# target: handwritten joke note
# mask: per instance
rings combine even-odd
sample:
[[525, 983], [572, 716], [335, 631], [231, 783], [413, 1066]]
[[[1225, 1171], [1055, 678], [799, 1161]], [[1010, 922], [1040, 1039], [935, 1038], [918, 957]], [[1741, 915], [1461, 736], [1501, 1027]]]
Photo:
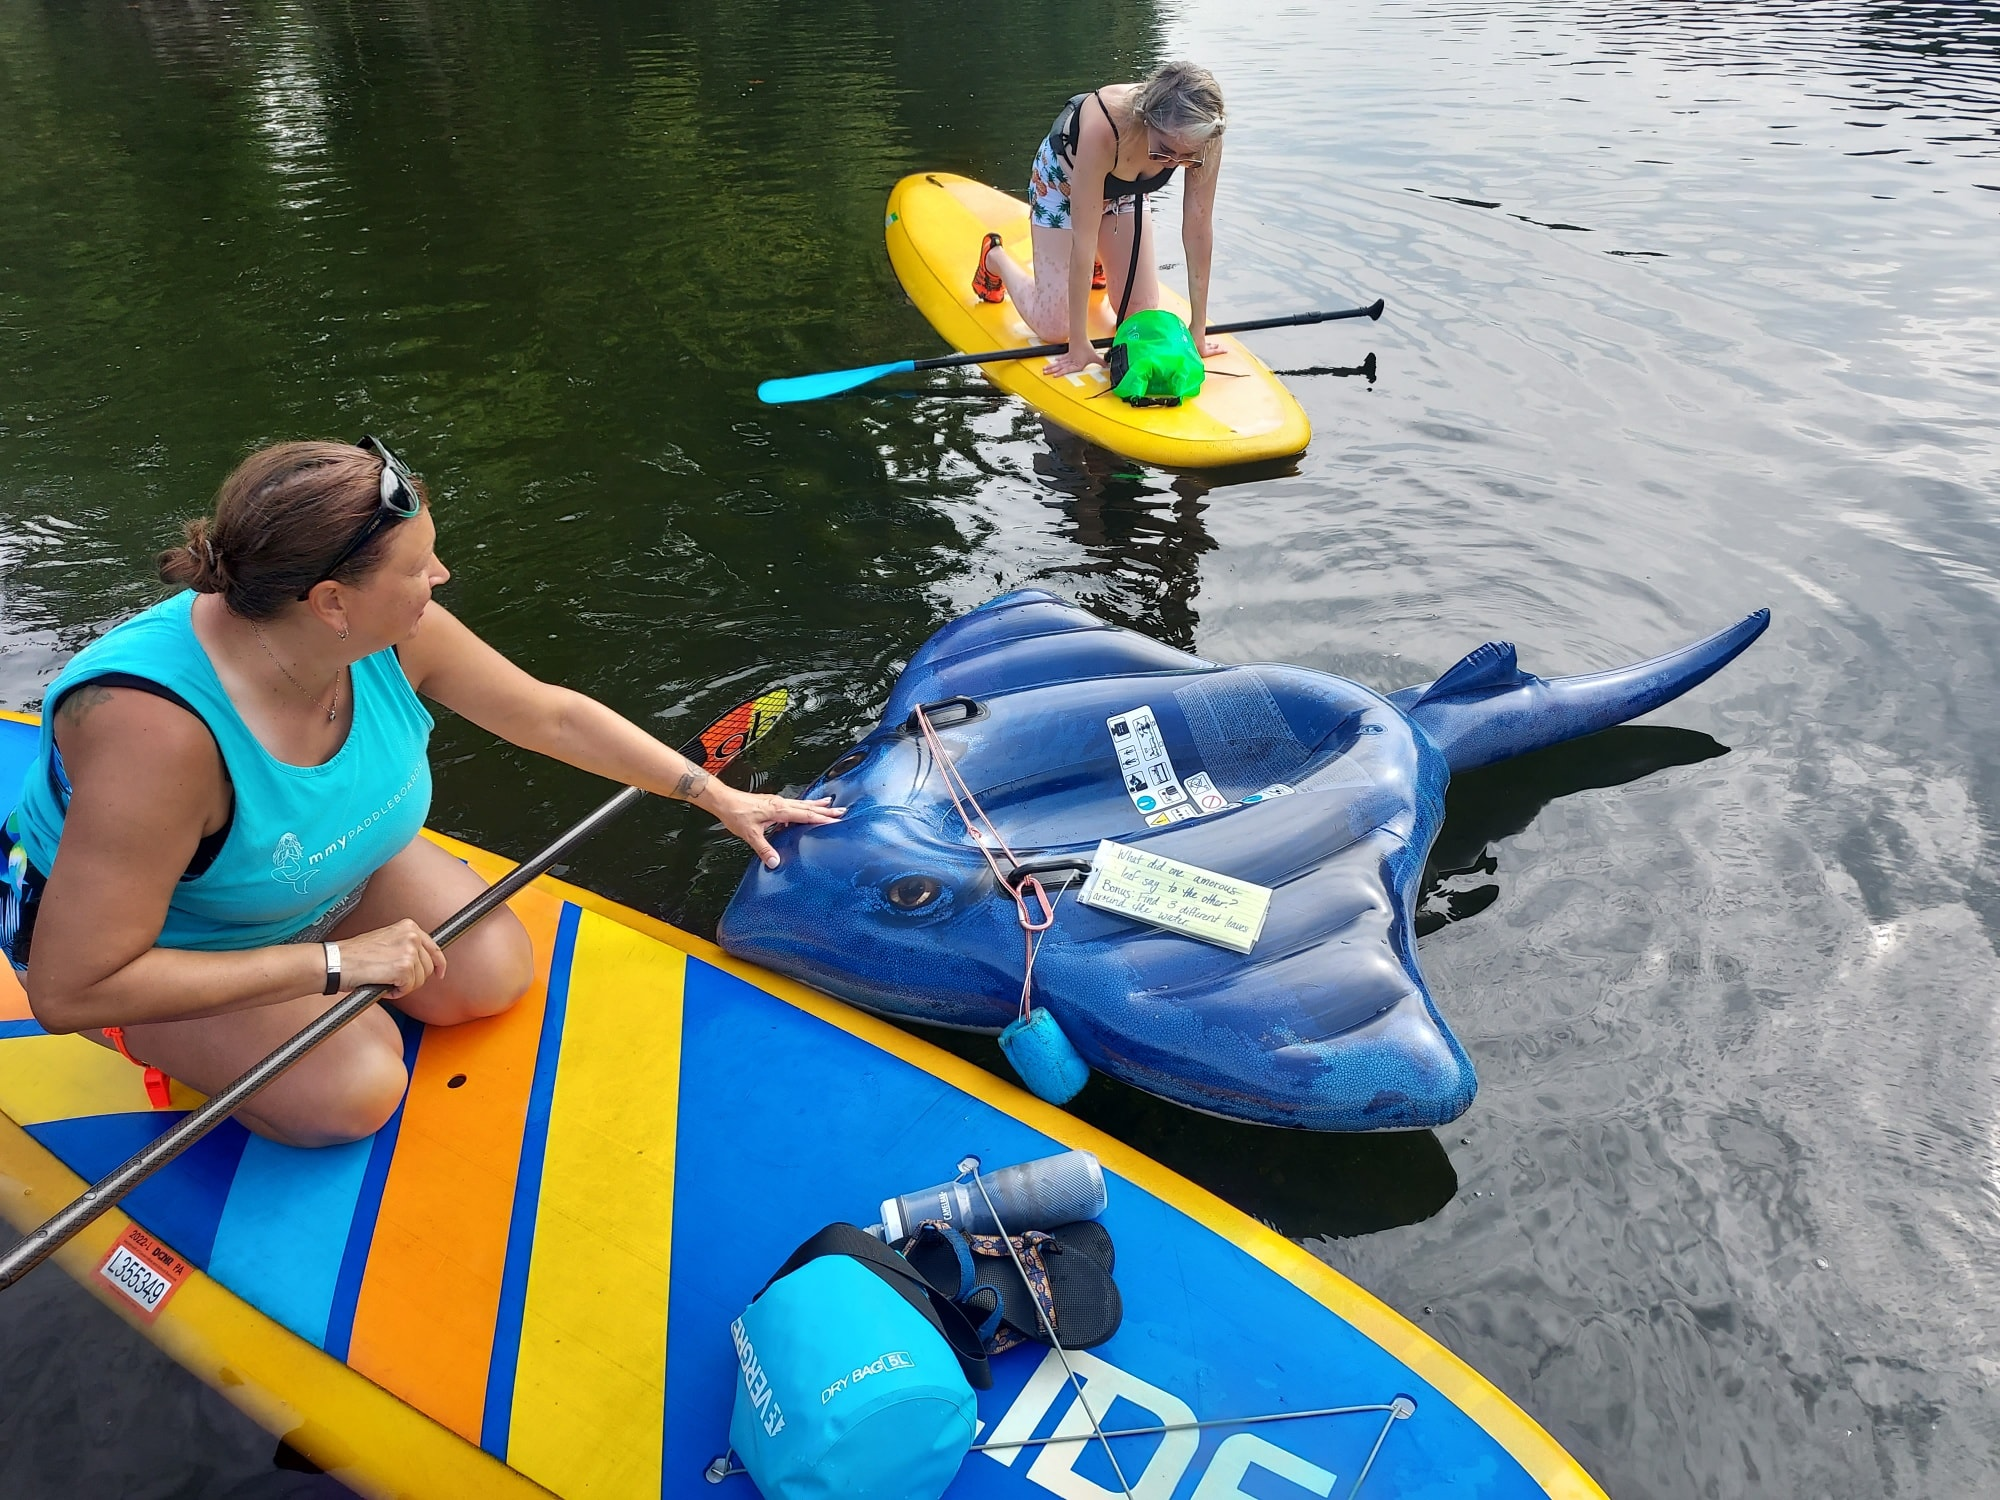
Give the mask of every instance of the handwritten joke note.
[[1258, 939], [1267, 916], [1272, 890], [1105, 839], [1098, 845], [1091, 873], [1077, 898], [1088, 905], [1223, 946], [1246, 955]]

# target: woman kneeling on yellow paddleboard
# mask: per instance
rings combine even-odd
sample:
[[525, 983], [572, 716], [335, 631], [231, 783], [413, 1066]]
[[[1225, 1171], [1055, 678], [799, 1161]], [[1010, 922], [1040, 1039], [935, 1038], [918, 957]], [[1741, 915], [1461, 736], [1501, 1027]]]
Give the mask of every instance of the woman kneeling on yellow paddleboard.
[[[358, 444], [284, 443], [253, 454], [222, 485], [212, 517], [188, 522], [185, 543], [160, 557], [160, 576], [184, 590], [111, 630], [72, 660], [48, 691], [42, 742], [6, 831], [0, 935], [45, 1029], [90, 1034], [145, 1067], [158, 1104], [165, 1074], [210, 1093], [236, 1079], [354, 986], [385, 983], [400, 1009], [426, 1024], [455, 1024], [506, 1010], [527, 988], [535, 968], [525, 927], [503, 907], [467, 934], [446, 958], [428, 931], [484, 889], [470, 869], [418, 835], [432, 799], [425, 695], [512, 743], [706, 810], [773, 865], [766, 828], [837, 818], [830, 805], [733, 790], [594, 699], [529, 677], [432, 599], [446, 578], [423, 488], [379, 442]], [[238, 1112], [250, 1128], [280, 1142], [316, 1146], [367, 1136], [389, 1119], [408, 1084], [397, 1025], [373, 1008], [297, 1063]]]
[[[1220, 88], [1207, 70], [1186, 62], [1169, 62], [1138, 83], [1114, 84], [1075, 96], [1064, 106], [1036, 154], [1029, 183], [1033, 269], [1025, 269], [988, 234], [974, 279], [974, 292], [990, 303], [1011, 296], [1021, 317], [1046, 342], [1068, 341], [1070, 349], [1044, 366], [1049, 375], [1073, 374], [1105, 361], [1090, 340], [1113, 330], [1089, 326], [1092, 286], [1107, 286], [1107, 302], [1124, 314], [1159, 306], [1158, 276], [1141, 198], [1166, 186], [1176, 168], [1186, 171], [1182, 211], [1192, 335], [1205, 356], [1223, 353], [1221, 343], [1205, 338], [1208, 283], [1213, 242], [1213, 206], [1226, 120]], [[1097, 226], [1093, 240], [1076, 249], [1076, 226]]]

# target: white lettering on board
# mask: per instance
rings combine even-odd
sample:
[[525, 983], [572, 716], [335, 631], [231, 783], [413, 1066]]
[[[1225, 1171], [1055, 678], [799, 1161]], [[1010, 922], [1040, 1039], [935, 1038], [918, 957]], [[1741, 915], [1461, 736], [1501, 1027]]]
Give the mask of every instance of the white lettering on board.
[[[1080, 1399], [1074, 1397], [1052, 1433], [1055, 1438], [1081, 1440], [1052, 1442], [1039, 1450], [1025, 1476], [1028, 1481], [1066, 1500], [1120, 1500], [1118, 1494], [1075, 1472], [1074, 1466], [1091, 1442], [1091, 1420]], [[1093, 1410], [1102, 1416], [1119, 1397], [1142, 1409], [1161, 1425], [1194, 1422], [1193, 1411], [1180, 1399], [1087, 1352], [1072, 1350], [1067, 1355]], [[1054, 1404], [1069, 1389], [1061, 1358], [1052, 1348], [986, 1441], [997, 1443], [1031, 1438]], [[1192, 1462], [1199, 1444], [1198, 1433], [1189, 1430], [1166, 1433], [1141, 1474], [1125, 1473], [1134, 1500], [1169, 1500]], [[1016, 1448], [989, 1452], [989, 1458], [1011, 1467], [1017, 1455], [1027, 1450]]]
[[1336, 1475], [1251, 1433], [1240, 1433], [1226, 1439], [1217, 1450], [1191, 1500], [1255, 1500], [1240, 1486], [1252, 1467], [1262, 1468], [1322, 1498], [1330, 1494]]

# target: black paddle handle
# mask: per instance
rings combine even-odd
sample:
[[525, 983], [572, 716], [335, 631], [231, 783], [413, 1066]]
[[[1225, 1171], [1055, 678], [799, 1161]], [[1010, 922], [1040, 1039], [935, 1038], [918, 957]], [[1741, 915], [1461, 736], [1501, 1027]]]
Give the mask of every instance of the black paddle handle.
[[[314, 1048], [376, 1004], [390, 989], [389, 985], [362, 985], [140, 1151], [0, 1257], [0, 1291], [10, 1287], [154, 1174], [180, 1156]], [[646, 794], [629, 785], [535, 856], [521, 863], [441, 924], [431, 935], [441, 947], [451, 943]]]
[[[1206, 334], [1236, 333], [1365, 317], [1378, 321], [1386, 304], [1379, 298], [1369, 306], [1241, 321], [1209, 327]], [[1053, 357], [1069, 351], [1068, 341], [984, 352], [935, 357], [914, 361], [911, 368], [915, 370], [937, 369], [1039, 357]], [[1095, 348], [1108, 348], [1114, 340], [1105, 338], [1092, 341]]]

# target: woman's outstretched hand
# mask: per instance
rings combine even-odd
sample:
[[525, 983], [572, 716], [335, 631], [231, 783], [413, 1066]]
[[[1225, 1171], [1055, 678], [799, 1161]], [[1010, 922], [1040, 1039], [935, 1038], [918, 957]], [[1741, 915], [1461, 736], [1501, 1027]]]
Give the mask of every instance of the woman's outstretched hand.
[[1061, 377], [1082, 372], [1095, 365], [1104, 365], [1105, 361], [1101, 353], [1086, 339], [1080, 347], [1074, 341], [1068, 351], [1050, 360], [1043, 368], [1043, 374], [1053, 377]]
[[714, 778], [696, 802], [716, 817], [723, 827], [746, 843], [767, 868], [777, 868], [780, 859], [766, 838], [767, 831], [792, 824], [819, 825], [838, 821], [846, 809], [832, 807], [832, 797], [803, 800], [737, 790]]

